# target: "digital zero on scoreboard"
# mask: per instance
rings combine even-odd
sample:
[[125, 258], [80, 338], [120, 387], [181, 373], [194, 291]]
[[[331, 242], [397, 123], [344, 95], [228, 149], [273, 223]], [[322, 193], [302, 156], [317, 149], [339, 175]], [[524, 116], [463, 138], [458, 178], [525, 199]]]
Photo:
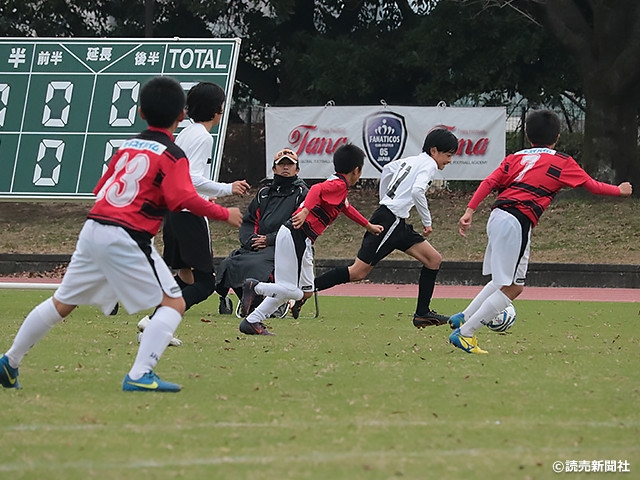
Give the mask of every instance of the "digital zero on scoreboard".
[[[136, 111], [140, 88], [149, 79], [158, 75], [169, 75], [179, 81], [186, 92], [201, 80], [219, 84], [231, 99], [240, 44], [240, 39], [78, 39], [42, 38], [28, 39], [0, 38], [0, 198], [88, 198], [112, 155], [123, 142], [147, 127]], [[210, 131], [214, 140], [210, 177], [216, 179], [219, 171], [230, 104], [227, 100], [221, 124]], [[179, 127], [176, 133], [189, 123], [188, 118]]]

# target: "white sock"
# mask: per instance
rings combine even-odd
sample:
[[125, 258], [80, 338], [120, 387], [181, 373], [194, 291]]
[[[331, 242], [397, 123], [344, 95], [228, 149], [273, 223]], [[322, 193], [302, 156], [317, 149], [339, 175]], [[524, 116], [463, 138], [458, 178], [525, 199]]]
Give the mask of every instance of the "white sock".
[[468, 319], [476, 312], [489, 296], [499, 289], [499, 286], [495, 285], [491, 280], [483, 288], [474, 298], [463, 312], [466, 320]]
[[267, 296], [247, 317], [247, 321], [250, 323], [255, 323], [263, 321], [276, 311], [285, 301], [272, 297]]
[[490, 295], [477, 310], [460, 328], [461, 335], [467, 337], [472, 337], [478, 329], [482, 327], [485, 322], [490, 320], [502, 312], [511, 301], [501, 290], [498, 290]]
[[152, 320], [145, 329], [141, 341], [134, 363], [129, 373], [129, 377], [133, 380], [139, 380], [144, 374], [153, 370], [167, 347], [182, 319], [182, 317], [179, 312], [172, 308], [167, 306], [160, 306], [153, 315]]
[[299, 288], [289, 288], [281, 284], [275, 283], [265, 283], [261, 282], [256, 285], [255, 292], [266, 297], [273, 297], [282, 301], [281, 305], [285, 301], [292, 300], [296, 301], [302, 299], [304, 292]]
[[290, 300], [300, 300], [305, 295], [300, 288], [291, 289], [286, 287], [281, 284], [260, 282], [255, 287], [255, 292], [260, 295], [264, 295], [264, 300], [251, 313], [247, 318], [248, 323], [254, 323], [261, 322], [272, 315], [281, 305]]
[[52, 296], [37, 306], [27, 315], [18, 332], [11, 347], [5, 354], [9, 361], [9, 365], [14, 368], [18, 368], [25, 354], [58, 323], [60, 323], [63, 319], [56, 310]]

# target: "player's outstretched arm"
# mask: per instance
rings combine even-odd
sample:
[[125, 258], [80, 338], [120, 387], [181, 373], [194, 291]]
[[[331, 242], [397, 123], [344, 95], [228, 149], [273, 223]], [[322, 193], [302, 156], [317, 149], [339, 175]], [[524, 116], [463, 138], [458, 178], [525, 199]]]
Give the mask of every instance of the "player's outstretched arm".
[[619, 196], [626, 197], [632, 195], [632, 185], [628, 182], [624, 182], [618, 185], [598, 181], [592, 178], [585, 173], [583, 173], [585, 179], [584, 183], [578, 184], [594, 195], [610, 196]]

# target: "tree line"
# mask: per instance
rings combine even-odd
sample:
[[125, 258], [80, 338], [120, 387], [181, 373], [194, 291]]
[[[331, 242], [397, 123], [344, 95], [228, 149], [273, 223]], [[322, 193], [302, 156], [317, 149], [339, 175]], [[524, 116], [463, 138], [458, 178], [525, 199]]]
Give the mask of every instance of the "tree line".
[[397, 105], [435, 105], [442, 100], [449, 105], [482, 106], [509, 105], [583, 109], [585, 113], [584, 140], [580, 162], [591, 174], [604, 181], [640, 181], [638, 145], [638, 110], [640, 103], [640, 4], [637, 0], [546, 0], [283, 0], [212, 0], [204, 3], [199, 0], [1, 0], [0, 5], [0, 35], [7, 37], [126, 37], [187, 38], [238, 37], [242, 39], [234, 101], [239, 108], [245, 105], [322, 105], [331, 100], [340, 105], [378, 104], [381, 100]]

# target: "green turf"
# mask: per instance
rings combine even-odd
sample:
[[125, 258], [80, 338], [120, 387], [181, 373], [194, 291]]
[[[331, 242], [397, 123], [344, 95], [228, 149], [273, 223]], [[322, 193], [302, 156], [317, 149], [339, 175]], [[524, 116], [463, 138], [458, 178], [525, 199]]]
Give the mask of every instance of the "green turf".
[[[21, 391], [0, 389], [0, 475], [6, 479], [127, 479], [131, 478], [240, 479], [536, 479], [559, 478], [552, 470], [552, 462], [613, 460], [630, 462], [627, 478], [640, 477], [640, 344], [638, 303], [541, 302], [515, 301], [518, 319], [508, 335], [481, 330], [478, 342], [490, 355], [468, 355], [447, 344], [448, 326], [416, 330], [412, 325], [413, 299], [320, 297], [321, 317], [270, 320], [275, 337], [248, 337], [238, 333], [236, 317], [217, 315], [217, 298], [189, 311], [177, 333], [185, 346], [168, 349], [156, 370], [164, 380], [180, 382], [184, 390], [178, 394], [122, 393], [120, 384], [136, 353], [135, 326], [139, 317], [123, 313], [105, 319], [95, 308], [81, 307], [29, 352], [20, 369]], [[0, 291], [3, 318], [0, 351], [6, 351], [24, 316], [47, 292]], [[452, 314], [466, 305], [467, 301], [435, 299], [434, 308]], [[571, 473], [561, 478], [613, 478], [616, 474]]]

